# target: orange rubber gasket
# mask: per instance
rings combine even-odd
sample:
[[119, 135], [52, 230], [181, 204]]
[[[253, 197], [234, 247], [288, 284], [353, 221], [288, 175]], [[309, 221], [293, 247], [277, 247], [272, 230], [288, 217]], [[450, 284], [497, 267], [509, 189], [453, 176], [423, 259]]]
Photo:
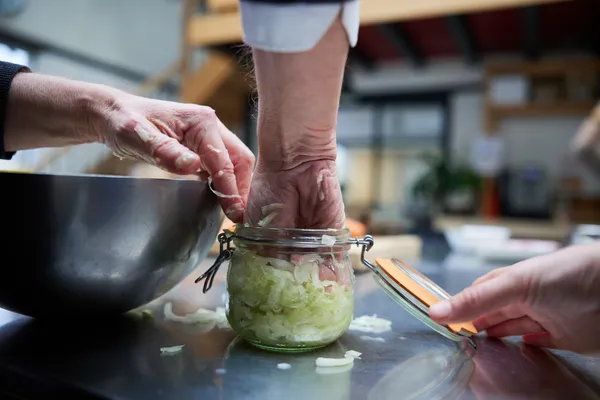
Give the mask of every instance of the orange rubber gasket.
[[[408, 292], [428, 307], [430, 307], [434, 304], [439, 302], [440, 300], [427, 290], [412, 279], [408, 274], [396, 267], [391, 259], [376, 259], [377, 264], [383, 272], [397, 284]], [[472, 322], [463, 322], [446, 325], [455, 334], [464, 331], [474, 335], [478, 333]], [[422, 276], [425, 279], [429, 279], [406, 264], [398, 260], [395, 261], [403, 265], [402, 267], [414, 274]]]

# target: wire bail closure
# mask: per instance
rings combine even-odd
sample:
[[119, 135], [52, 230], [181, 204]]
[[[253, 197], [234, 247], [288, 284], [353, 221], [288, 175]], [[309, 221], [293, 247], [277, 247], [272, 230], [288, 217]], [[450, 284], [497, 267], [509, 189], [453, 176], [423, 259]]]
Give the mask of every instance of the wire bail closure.
[[231, 248], [230, 244], [233, 237], [233, 233], [226, 231], [218, 235], [218, 240], [220, 244], [220, 249], [219, 254], [216, 259], [212, 266], [199, 277], [195, 281], [196, 284], [204, 279], [203, 292], [204, 293], [208, 292], [211, 289], [216, 275], [220, 267], [224, 262], [229, 260], [232, 256], [235, 249]]

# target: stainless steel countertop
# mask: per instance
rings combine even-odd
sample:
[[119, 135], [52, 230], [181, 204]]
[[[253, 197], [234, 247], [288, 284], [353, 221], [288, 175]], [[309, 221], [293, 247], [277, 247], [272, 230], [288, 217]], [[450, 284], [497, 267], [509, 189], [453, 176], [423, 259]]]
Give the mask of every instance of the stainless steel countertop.
[[[275, 354], [257, 350], [235, 340], [233, 333], [226, 331], [198, 332], [198, 328], [167, 322], [159, 318], [143, 322], [121, 319], [110, 321], [36, 321], [0, 310], [0, 393], [16, 393], [33, 398], [43, 392], [46, 399], [52, 394], [76, 394], [78, 398], [127, 399], [320, 399], [332, 400], [363, 399], [600, 399], [600, 360], [562, 352], [551, 352], [520, 345], [516, 340], [503, 341], [477, 338], [478, 348], [475, 355], [427, 328], [392, 301], [378, 288], [369, 275], [357, 276], [355, 316], [374, 314], [393, 321], [392, 331], [380, 334], [349, 331], [335, 344], [318, 352], [294, 355]], [[480, 263], [448, 259], [447, 262], [412, 263], [451, 293], [456, 292], [490, 269]], [[213, 308], [222, 302], [223, 282], [220, 278], [208, 295], [202, 295], [200, 288], [192, 283], [196, 275], [192, 275], [156, 306], [160, 310], [162, 301], [173, 301], [176, 312], [190, 312], [198, 307]], [[326, 375], [316, 372], [315, 359], [319, 356], [342, 356], [347, 348], [364, 353], [349, 371]], [[161, 357], [160, 347], [186, 344], [182, 353]], [[364, 336], [384, 337], [385, 342], [364, 340]], [[293, 367], [288, 370], [277, 369], [277, 363], [289, 363]], [[206, 267], [208, 260], [197, 271]]]

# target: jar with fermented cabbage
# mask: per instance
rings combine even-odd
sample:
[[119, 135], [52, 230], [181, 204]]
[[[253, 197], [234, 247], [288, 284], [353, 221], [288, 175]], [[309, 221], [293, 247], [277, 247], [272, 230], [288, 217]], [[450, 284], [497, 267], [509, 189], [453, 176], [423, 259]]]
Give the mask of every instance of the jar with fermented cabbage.
[[323, 347], [337, 340], [348, 329], [353, 317], [353, 297], [354, 275], [348, 253], [350, 235], [348, 229], [330, 230], [283, 229], [240, 226], [233, 237], [234, 251], [231, 258], [227, 275], [227, 318], [234, 331], [241, 337], [256, 347], [268, 350], [286, 352], [303, 352]]

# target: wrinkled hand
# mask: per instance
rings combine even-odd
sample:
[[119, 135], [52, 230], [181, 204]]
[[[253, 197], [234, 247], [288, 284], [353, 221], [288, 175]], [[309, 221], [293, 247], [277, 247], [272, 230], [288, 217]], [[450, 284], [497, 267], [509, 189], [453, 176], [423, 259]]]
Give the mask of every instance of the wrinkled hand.
[[502, 337], [520, 335], [525, 343], [541, 347], [561, 349], [584, 353], [600, 351], [600, 242], [584, 245], [570, 247], [548, 255], [533, 258], [508, 267], [495, 270], [476, 280], [473, 285], [447, 301], [441, 302], [431, 307], [430, 314], [433, 319], [443, 324], [472, 320], [479, 330], [486, 330], [489, 336]]
[[[280, 171], [269, 171], [261, 168], [260, 163], [253, 177], [247, 206], [244, 221], [252, 226], [313, 229], [337, 229], [345, 226], [345, 219], [344, 208], [340, 186], [336, 173], [335, 161], [308, 161], [290, 170]], [[333, 260], [325, 256], [325, 261], [319, 264], [319, 276], [321, 280], [340, 281], [343, 275], [335, 266]], [[291, 255], [291, 259], [303, 257], [301, 255]]]
[[341, 191], [336, 172], [335, 161], [327, 160], [319, 160], [304, 163], [286, 171], [272, 171], [263, 168], [259, 165], [253, 177], [247, 206], [244, 221], [252, 226], [256, 226], [265, 224], [270, 227], [317, 229], [342, 228], [345, 224], [345, 217]]
[[184, 175], [197, 173], [202, 179], [212, 178], [212, 187], [228, 197], [219, 197], [220, 204], [228, 217], [235, 222], [241, 222], [248, 194], [254, 161], [254, 155], [238, 138], [221, 123], [212, 109], [203, 106], [170, 102], [143, 98], [123, 93], [118, 96], [114, 104], [102, 111], [103, 123], [98, 132], [101, 141], [112, 149], [117, 157], [139, 159], [172, 173]]

